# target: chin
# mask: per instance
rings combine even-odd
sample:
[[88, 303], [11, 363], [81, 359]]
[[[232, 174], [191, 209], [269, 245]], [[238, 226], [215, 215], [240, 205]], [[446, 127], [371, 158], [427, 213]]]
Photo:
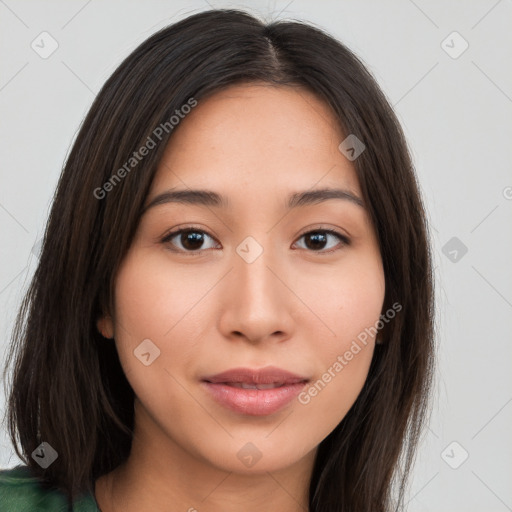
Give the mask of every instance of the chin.
[[229, 446], [222, 447], [219, 442], [216, 446], [222, 449], [217, 453], [211, 453], [205, 454], [210, 464], [224, 471], [248, 475], [256, 475], [283, 470], [297, 463], [308, 454], [314, 455], [311, 447], [306, 448], [303, 439], [297, 441], [297, 445], [284, 445], [282, 438], [277, 438], [273, 441], [260, 436], [254, 436], [252, 442], [248, 436], [238, 440], [230, 440]]

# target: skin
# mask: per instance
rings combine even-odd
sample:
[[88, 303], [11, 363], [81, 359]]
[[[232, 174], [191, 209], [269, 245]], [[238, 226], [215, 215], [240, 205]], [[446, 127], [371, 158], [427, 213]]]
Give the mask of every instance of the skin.
[[[128, 462], [96, 481], [95, 494], [102, 511], [245, 511], [294, 512], [307, 510], [307, 493], [318, 444], [339, 424], [357, 398], [366, 379], [376, 340], [370, 337], [366, 346], [306, 405], [296, 400], [269, 416], [247, 416], [224, 408], [207, 395], [200, 384], [201, 377], [236, 367], [260, 368], [272, 364], [317, 381], [364, 329], [376, 324], [382, 311], [385, 290], [384, 273], [376, 236], [365, 208], [346, 200], [333, 199], [287, 211], [286, 202], [289, 193], [327, 187], [345, 188], [361, 198], [359, 183], [352, 163], [337, 148], [344, 137], [327, 105], [303, 88], [278, 87], [263, 84], [235, 85], [199, 102], [174, 131], [145, 203], [172, 187], [210, 189], [228, 197], [230, 208], [169, 203], [150, 208], [141, 218], [137, 233], [116, 277], [115, 311], [98, 320], [98, 328], [105, 336], [114, 338], [124, 371], [135, 392], [135, 434]], [[186, 247], [187, 239], [179, 235], [165, 243], [161, 241], [170, 231], [191, 226], [204, 232], [204, 242]], [[161, 354], [147, 367], [132, 353], [144, 339], [151, 339]], [[250, 264], [235, 251], [248, 235], [254, 238], [264, 251]], [[262, 457], [251, 467], [246, 467], [236, 455], [248, 441], [257, 447]], [[319, 245], [303, 233], [321, 229], [334, 229], [351, 240], [348, 246], [331, 234]]]

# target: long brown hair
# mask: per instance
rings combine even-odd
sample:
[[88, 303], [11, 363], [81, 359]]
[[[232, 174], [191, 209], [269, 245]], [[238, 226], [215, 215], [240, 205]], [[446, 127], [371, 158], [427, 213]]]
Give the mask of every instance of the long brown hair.
[[[108, 344], [95, 327], [100, 313], [112, 311], [116, 272], [131, 243], [147, 194], [172, 130], [163, 130], [156, 146], [121, 181], [112, 179], [154, 132], [192, 98], [198, 101], [232, 84], [254, 81], [307, 88], [330, 106], [344, 134], [356, 134], [367, 148], [353, 163], [378, 239], [384, 268], [386, 288], [384, 311], [397, 301], [403, 308], [385, 328], [383, 343], [376, 346], [367, 380], [354, 405], [333, 432], [320, 443], [309, 488], [310, 512], [382, 512], [402, 507], [407, 480], [421, 431], [428, 415], [434, 356], [434, 298], [431, 254], [426, 216], [407, 145], [395, 114], [371, 74], [348, 48], [321, 29], [300, 21], [279, 21], [266, 24], [243, 11], [223, 9], [194, 14], [152, 35], [128, 56], [105, 83], [84, 120], [61, 175], [46, 228], [39, 263], [16, 320], [5, 369], [14, 361], [11, 388], [7, 406], [8, 430], [17, 454], [45, 484], [64, 491], [70, 503], [79, 492], [93, 492], [95, 480], [127, 459], [133, 433], [133, 393], [120, 364], [114, 344]], [[41, 441], [46, 441], [59, 453], [58, 459], [44, 471], [30, 456]], [[98, 192], [110, 180], [109, 193]]]

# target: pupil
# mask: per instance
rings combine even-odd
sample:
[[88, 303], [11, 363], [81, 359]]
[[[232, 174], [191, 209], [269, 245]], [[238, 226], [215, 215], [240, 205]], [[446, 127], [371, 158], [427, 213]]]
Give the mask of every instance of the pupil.
[[181, 241], [183, 246], [187, 249], [196, 249], [200, 248], [203, 241], [202, 238], [202, 234], [196, 232], [191, 231], [182, 233]]
[[318, 246], [318, 241], [322, 247], [326, 242], [326, 235], [321, 233], [314, 233], [307, 236], [305, 240], [314, 240], [316, 241], [312, 245], [307, 242], [306, 241], [306, 245], [310, 248], [314, 249], [323, 248]]

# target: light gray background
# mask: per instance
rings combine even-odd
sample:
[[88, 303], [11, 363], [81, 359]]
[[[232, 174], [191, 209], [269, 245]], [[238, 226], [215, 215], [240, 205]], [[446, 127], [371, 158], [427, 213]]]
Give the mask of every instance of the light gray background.
[[[433, 228], [437, 287], [439, 363], [432, 420], [421, 446], [412, 478], [408, 509], [413, 512], [433, 511], [500, 512], [512, 509], [512, 439], [512, 371], [512, 272], [510, 262], [512, 250], [512, 175], [511, 171], [512, 109], [512, 1], [485, 0], [457, 2], [415, 0], [379, 1], [254, 1], [250, 2], [202, 1], [28, 1], [0, 0], [0, 110], [1, 114], [0, 155], [0, 354], [2, 362], [16, 310], [37, 264], [37, 250], [32, 249], [41, 236], [61, 167], [79, 125], [100, 87], [123, 58], [153, 32], [192, 13], [215, 7], [243, 7], [272, 18], [299, 18], [320, 25], [353, 49], [366, 63], [393, 104], [409, 140]], [[60, 47], [45, 60], [30, 47], [42, 31], [48, 31]], [[4, 432], [0, 430], [0, 468], [18, 464]], [[466, 51], [454, 59], [465, 43], [451, 32], [457, 31], [469, 45]]]

